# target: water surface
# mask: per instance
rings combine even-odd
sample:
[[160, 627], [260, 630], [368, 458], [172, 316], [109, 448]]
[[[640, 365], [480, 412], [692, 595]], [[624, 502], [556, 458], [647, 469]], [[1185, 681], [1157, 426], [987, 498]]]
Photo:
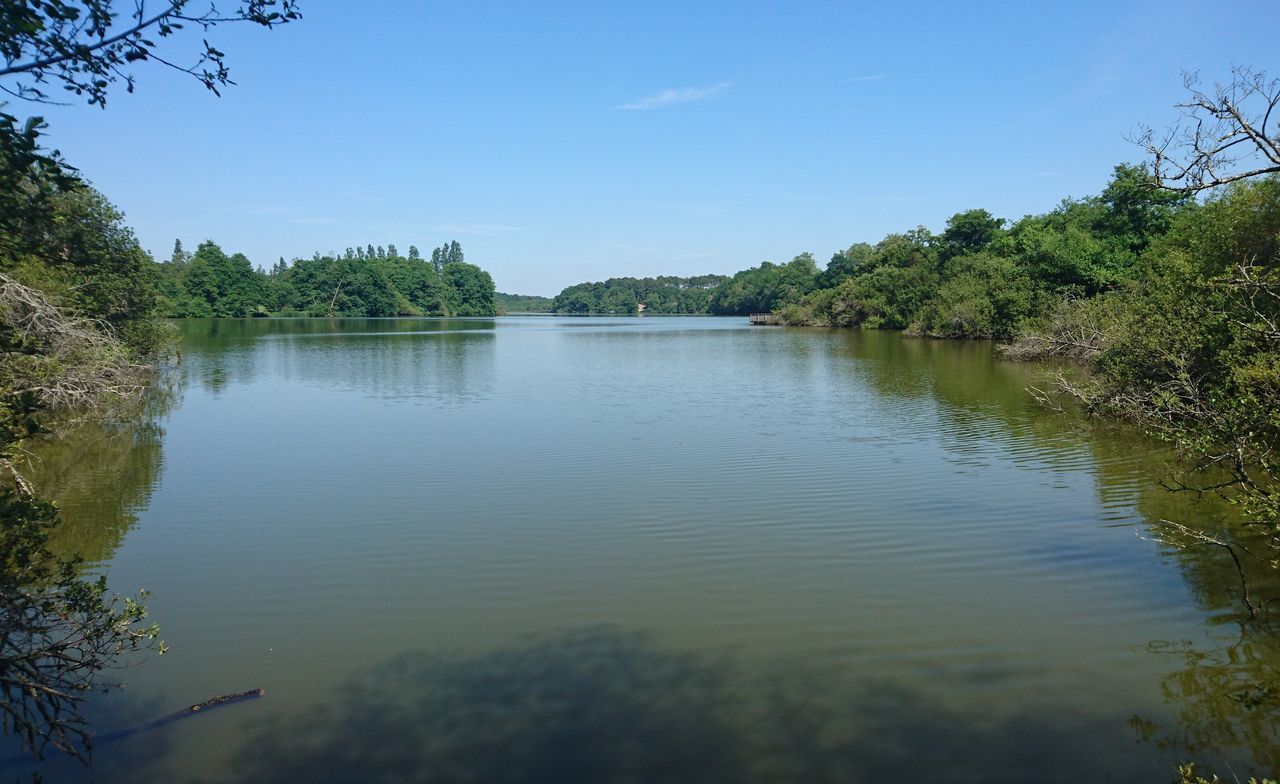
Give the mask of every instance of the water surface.
[[1164, 548], [1146, 538], [1158, 519], [1223, 520], [1224, 507], [1158, 488], [1172, 468], [1159, 444], [1039, 409], [1026, 394], [1037, 368], [1001, 361], [990, 344], [911, 340], [892, 333], [747, 327], [744, 318], [506, 318], [476, 319], [182, 321], [183, 360], [163, 405], [140, 425], [87, 424], [47, 452], [36, 473], [68, 517], [59, 546], [84, 552], [122, 593], [145, 586], [171, 652], [125, 671], [128, 688], [93, 702], [91, 716], [106, 731], [220, 694], [264, 687], [266, 696], [99, 749], [94, 774], [55, 763], [53, 780], [172, 781], [1162, 781], [1186, 758], [1261, 772], [1276, 767], [1275, 637], [1242, 619], [1222, 553]]

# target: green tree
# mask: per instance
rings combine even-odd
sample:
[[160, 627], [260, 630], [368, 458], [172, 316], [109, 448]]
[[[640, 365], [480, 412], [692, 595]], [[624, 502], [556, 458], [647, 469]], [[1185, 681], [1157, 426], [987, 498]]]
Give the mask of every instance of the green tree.
[[176, 268], [182, 268], [189, 260], [190, 256], [184, 250], [180, 239], [175, 239], [174, 248], [168, 263], [172, 265]]
[[[244, 317], [267, 307], [265, 276], [257, 270], [243, 254], [226, 255], [214, 242], [206, 241], [199, 246], [188, 265], [184, 279], [184, 287], [189, 297], [207, 305], [209, 315], [217, 317]], [[202, 305], [193, 305], [193, 311], [204, 312]]]
[[938, 239], [940, 246], [940, 257], [944, 260], [967, 254], [972, 254], [981, 252], [997, 239], [1005, 220], [994, 218], [986, 209], [974, 209], [958, 213], [949, 218], [945, 229]]
[[832, 288], [845, 279], [870, 270], [873, 247], [866, 243], [856, 243], [847, 249], [835, 253], [820, 277], [818, 283], [819, 288]]
[[494, 283], [489, 273], [474, 265], [463, 262], [450, 262], [444, 266], [443, 277], [450, 293], [451, 315], [466, 316], [494, 316], [497, 312]]
[[778, 265], [765, 261], [759, 266], [738, 273], [715, 289], [710, 296], [710, 308], [713, 313], [725, 315], [746, 315], [751, 313], [766, 312], [798, 302], [818, 286], [819, 272], [811, 253], [802, 253], [786, 264]]

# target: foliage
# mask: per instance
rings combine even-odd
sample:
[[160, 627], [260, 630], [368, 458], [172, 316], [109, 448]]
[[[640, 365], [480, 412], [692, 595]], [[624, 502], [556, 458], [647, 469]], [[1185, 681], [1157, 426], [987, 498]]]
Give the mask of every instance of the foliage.
[[918, 309], [910, 328], [913, 332], [933, 337], [956, 338], [1006, 338], [1012, 329], [1035, 311], [1039, 297], [1033, 280], [1015, 259], [980, 252], [947, 260], [937, 291]]
[[[1093, 372], [1087, 385], [1064, 388], [1096, 410], [1137, 420], [1229, 472], [1249, 515], [1273, 535], [1280, 534], [1280, 505], [1275, 479], [1280, 473], [1280, 278], [1280, 176], [1236, 183], [1196, 209], [1183, 211], [1171, 233], [1143, 256], [1142, 274], [1095, 320], [1093, 348], [1084, 354]], [[1049, 331], [1063, 333], [1062, 327], [1054, 324]]]
[[739, 272], [713, 290], [710, 299], [710, 312], [720, 315], [747, 315], [751, 313], [766, 312], [798, 302], [818, 286], [819, 272], [811, 254], [803, 253], [784, 265], [777, 265], [767, 261], [754, 268]]
[[1025, 217], [1010, 226], [981, 208], [953, 214], [942, 233], [935, 236], [923, 228], [887, 236], [874, 246], [859, 243], [835, 254], [818, 279], [818, 289], [777, 309], [786, 324], [903, 329], [922, 335], [953, 338], [1009, 338], [1028, 320], [1041, 316], [1062, 301], [1096, 296], [1124, 285], [1136, 275], [1140, 254], [1169, 230], [1177, 213], [1190, 208], [1187, 196], [1156, 190], [1144, 168], [1121, 164], [1103, 194], [1083, 200], [1067, 200], [1049, 214]]
[[552, 310], [553, 298], [534, 295], [524, 295], [495, 292], [495, 299], [499, 316], [509, 313], [550, 313]]
[[[439, 270], [419, 257], [411, 245], [409, 258], [397, 255], [394, 246], [348, 249], [342, 256], [317, 254], [288, 264], [282, 259], [267, 272], [258, 271], [243, 254], [226, 255], [214, 242], [203, 242], [194, 255], [186, 256], [178, 242], [171, 260], [155, 265], [162, 295], [161, 306], [166, 315], [181, 317], [231, 317], [264, 316], [275, 312], [288, 315], [378, 317], [436, 315], [493, 316], [497, 312], [492, 278], [480, 268], [461, 261], [449, 262]], [[461, 246], [452, 242], [454, 256], [462, 257]]]
[[856, 243], [845, 250], [836, 252], [823, 272], [819, 275], [818, 284], [818, 289], [828, 289], [833, 288], [845, 279], [861, 274], [869, 269], [874, 250], [869, 243]]
[[90, 105], [104, 106], [110, 84], [123, 79], [128, 93], [134, 90], [134, 76], [126, 70], [138, 62], [153, 61], [191, 75], [216, 94], [219, 88], [232, 83], [224, 54], [205, 39], [202, 53], [192, 66], [178, 66], [158, 53], [155, 39], [168, 38], [189, 25], [205, 31], [222, 22], [248, 22], [269, 28], [301, 18], [294, 0], [241, 0], [230, 13], [221, 13], [211, 4], [206, 8], [188, 0], [168, 0], [148, 15], [143, 2], [134, 2], [132, 11], [122, 14], [110, 0], [0, 0], [0, 54], [5, 60], [0, 75], [14, 83], [1, 89], [22, 98], [44, 102], [51, 97], [38, 86], [57, 81], [67, 91], [86, 98]]
[[496, 316], [496, 305], [494, 297], [495, 287], [490, 275], [477, 266], [460, 261], [452, 261], [444, 265], [442, 273], [449, 299], [449, 315], [462, 316]]
[[[464, 254], [459, 243], [455, 240], [444, 244], [437, 248], [433, 249], [431, 256], [431, 265], [438, 274], [443, 274], [444, 267], [449, 264], [464, 262]], [[410, 248], [416, 252], [416, 248]]]
[[[1218, 784], [1224, 781], [1216, 775], [1211, 773], [1212, 778], [1206, 778], [1197, 770], [1197, 766], [1193, 763], [1188, 763], [1178, 766], [1176, 784]], [[1276, 784], [1276, 779], [1266, 778], [1260, 780], [1255, 777], [1250, 777], [1247, 784]]]
[[868, 252], [861, 252], [862, 260], [846, 266], [843, 259], [832, 259], [855, 273], [830, 289], [809, 290], [806, 295], [783, 303], [780, 312], [785, 322], [818, 326], [859, 326], [900, 329], [907, 328], [938, 282], [934, 268], [936, 261], [928, 233], [920, 229], [909, 233], [889, 235]]
[[938, 239], [939, 255], [944, 260], [959, 256], [981, 252], [1000, 237], [1004, 220], [995, 218], [986, 209], [974, 209], [955, 214], [948, 220], [946, 228]]
[[645, 313], [680, 314], [704, 314], [708, 312], [712, 289], [727, 279], [717, 275], [702, 275], [684, 278], [668, 276], [652, 278], [612, 278], [602, 282], [590, 282], [567, 287], [551, 301], [550, 308], [554, 313], [581, 314], [612, 313], [630, 314], [637, 313], [639, 304], [645, 304]]

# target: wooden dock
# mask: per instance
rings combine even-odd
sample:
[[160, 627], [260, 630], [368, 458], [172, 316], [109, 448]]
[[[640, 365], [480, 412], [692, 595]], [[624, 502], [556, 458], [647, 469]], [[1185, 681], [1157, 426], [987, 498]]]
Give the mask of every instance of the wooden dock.
[[784, 324], [780, 315], [769, 313], [754, 313], [749, 315], [749, 323], [752, 325], [766, 326], [770, 325], [779, 326]]

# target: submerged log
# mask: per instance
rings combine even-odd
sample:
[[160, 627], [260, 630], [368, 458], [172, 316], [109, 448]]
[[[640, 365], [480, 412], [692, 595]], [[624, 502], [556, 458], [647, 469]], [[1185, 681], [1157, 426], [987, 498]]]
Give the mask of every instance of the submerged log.
[[266, 692], [261, 688], [241, 692], [218, 696], [164, 716], [134, 725], [123, 729], [91, 736], [91, 742], [96, 745], [117, 740], [157, 728], [211, 709], [262, 696]]
[[[173, 722], [199, 714], [215, 708], [263, 696], [265, 691], [261, 688], [246, 691], [217, 696], [203, 702], [195, 704], [169, 714], [114, 731], [90, 735], [88, 739], [88, 749], [155, 729]], [[0, 768], [27, 763], [37, 762], [39, 758], [32, 754], [28, 753], [0, 759]], [[46, 759], [66, 752], [63, 749], [55, 749], [44, 755]]]

